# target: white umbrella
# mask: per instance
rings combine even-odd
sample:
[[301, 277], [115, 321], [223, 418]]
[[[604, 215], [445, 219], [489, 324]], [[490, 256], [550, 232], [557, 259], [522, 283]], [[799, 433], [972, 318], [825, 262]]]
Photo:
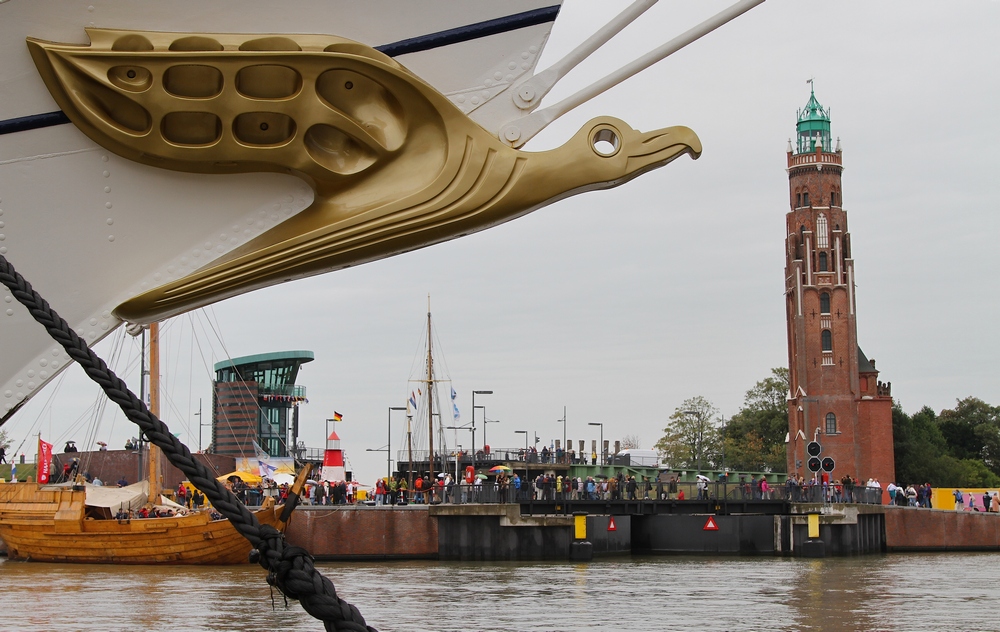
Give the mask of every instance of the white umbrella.
[[273, 474], [271, 478], [275, 483], [279, 485], [284, 484], [292, 484], [295, 479], [293, 475], [286, 473], [282, 472]]
[[698, 474], [696, 476], [698, 480], [707, 481], [705, 482], [710, 482], [710, 478], [704, 475]]

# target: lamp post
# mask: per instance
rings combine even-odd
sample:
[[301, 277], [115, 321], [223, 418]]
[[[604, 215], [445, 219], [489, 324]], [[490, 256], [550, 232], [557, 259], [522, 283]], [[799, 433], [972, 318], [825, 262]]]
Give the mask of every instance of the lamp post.
[[377, 449], [366, 449], [366, 452], [387, 452], [387, 459], [389, 462], [389, 466], [388, 464], [390, 475], [391, 477], [391, 454], [390, 447], [387, 443], [387, 445]]
[[[474, 406], [473, 408], [472, 429], [473, 433], [472, 437], [473, 441], [473, 446], [475, 446], [475, 412], [478, 408], [483, 410], [484, 419], [485, 421], [485, 406], [479, 405], [481, 406]], [[484, 445], [485, 443], [485, 422], [484, 424]]]
[[524, 462], [525, 466], [525, 482], [527, 482], [529, 477], [528, 470], [528, 430], [516, 430], [514, 434], [524, 434], [525, 442]]
[[472, 421], [473, 433], [472, 438], [473, 440], [471, 452], [473, 456], [473, 466], [474, 463], [476, 448], [474, 433], [475, 423], [475, 409], [476, 411], [475, 399], [476, 395], [486, 395], [493, 394], [493, 390], [472, 390]]
[[601, 462], [602, 466], [606, 464], [605, 461], [603, 439], [603, 423], [599, 422], [591, 422], [587, 425], [594, 426], [600, 426], [600, 436]]
[[391, 415], [392, 411], [405, 411], [406, 407], [392, 407], [388, 407], [387, 422], [387, 478], [391, 478], [391, 466], [392, 462], [391, 453]]
[[198, 412], [193, 414], [199, 417], [199, 444], [199, 453], [203, 452], [202, 441], [202, 428], [206, 425], [203, 424], [202, 409], [202, 400], [203, 399], [199, 398], [199, 407]]
[[566, 406], [564, 406], [564, 414], [562, 419], [555, 420], [558, 422], [556, 423], [561, 422], [563, 425], [563, 437], [562, 444], [563, 454], [566, 455], [568, 454], [568, 447], [566, 444], [566, 423], [567, 419], [566, 410]]
[[[459, 430], [467, 430], [472, 431], [474, 436], [475, 429], [468, 424], [460, 426], [447, 426], [446, 429]], [[475, 463], [474, 452], [472, 455], [472, 466], [475, 467]], [[457, 470], [457, 464], [460, 457], [456, 455], [456, 472]]]
[[487, 436], [486, 432], [488, 423], [499, 423], [500, 420], [491, 420], [486, 417], [485, 411], [485, 407], [481, 407], [484, 409], [483, 426], [483, 438], [484, 448], [487, 444]]
[[697, 410], [686, 410], [681, 413], [688, 415], [694, 415], [699, 421], [697, 436], [697, 473], [701, 475], [702, 469], [703, 441], [704, 425], [704, 420]]

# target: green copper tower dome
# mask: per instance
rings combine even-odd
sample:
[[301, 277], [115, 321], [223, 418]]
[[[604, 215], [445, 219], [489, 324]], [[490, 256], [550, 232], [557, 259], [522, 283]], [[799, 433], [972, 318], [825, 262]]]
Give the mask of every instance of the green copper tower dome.
[[804, 108], [798, 111], [796, 154], [816, 152], [818, 142], [822, 151], [832, 152], [830, 121], [830, 110], [823, 107], [816, 98], [813, 87], [809, 100]]

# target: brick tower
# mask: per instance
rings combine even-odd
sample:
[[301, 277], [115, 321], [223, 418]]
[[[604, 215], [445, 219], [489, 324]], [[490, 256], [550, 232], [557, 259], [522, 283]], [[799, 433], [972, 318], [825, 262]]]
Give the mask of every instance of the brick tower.
[[789, 430], [787, 454], [788, 472], [811, 477], [805, 446], [816, 439], [822, 446], [821, 458], [832, 457], [836, 463], [830, 479], [839, 479], [848, 474], [862, 481], [876, 477], [884, 489], [894, 478], [894, 467], [890, 387], [879, 381], [874, 359], [869, 361], [858, 346], [856, 320], [855, 269], [841, 187], [843, 164], [839, 138], [834, 149], [831, 142], [829, 111], [820, 106], [813, 91], [804, 109], [798, 112], [796, 140], [789, 142], [787, 154], [791, 209], [786, 216], [786, 310], [790, 379], [790, 391], [788, 399]]

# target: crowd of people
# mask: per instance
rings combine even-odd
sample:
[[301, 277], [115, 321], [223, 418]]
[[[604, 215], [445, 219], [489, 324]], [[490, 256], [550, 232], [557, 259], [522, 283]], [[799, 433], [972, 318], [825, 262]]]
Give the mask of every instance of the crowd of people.
[[788, 477], [786, 484], [787, 498], [795, 502], [818, 502], [851, 503], [881, 504], [882, 490], [881, 484], [877, 478], [870, 478], [864, 483], [849, 474], [845, 475], [839, 479], [831, 479], [829, 473], [825, 471], [806, 481], [802, 475]]
[[983, 509], [979, 509], [976, 495], [972, 492], [964, 492], [960, 489], [955, 489], [952, 493], [955, 499], [955, 507], [956, 511], [973, 511], [977, 512], [981, 511], [991, 513], [1000, 513], [1000, 492], [994, 492], [984, 491], [979, 498], [979, 502], [981, 502]]
[[[335, 505], [354, 504], [359, 486], [356, 482], [340, 481], [320, 481], [316, 484], [307, 486], [303, 499], [314, 505]], [[287, 497], [287, 486], [284, 491]]]

